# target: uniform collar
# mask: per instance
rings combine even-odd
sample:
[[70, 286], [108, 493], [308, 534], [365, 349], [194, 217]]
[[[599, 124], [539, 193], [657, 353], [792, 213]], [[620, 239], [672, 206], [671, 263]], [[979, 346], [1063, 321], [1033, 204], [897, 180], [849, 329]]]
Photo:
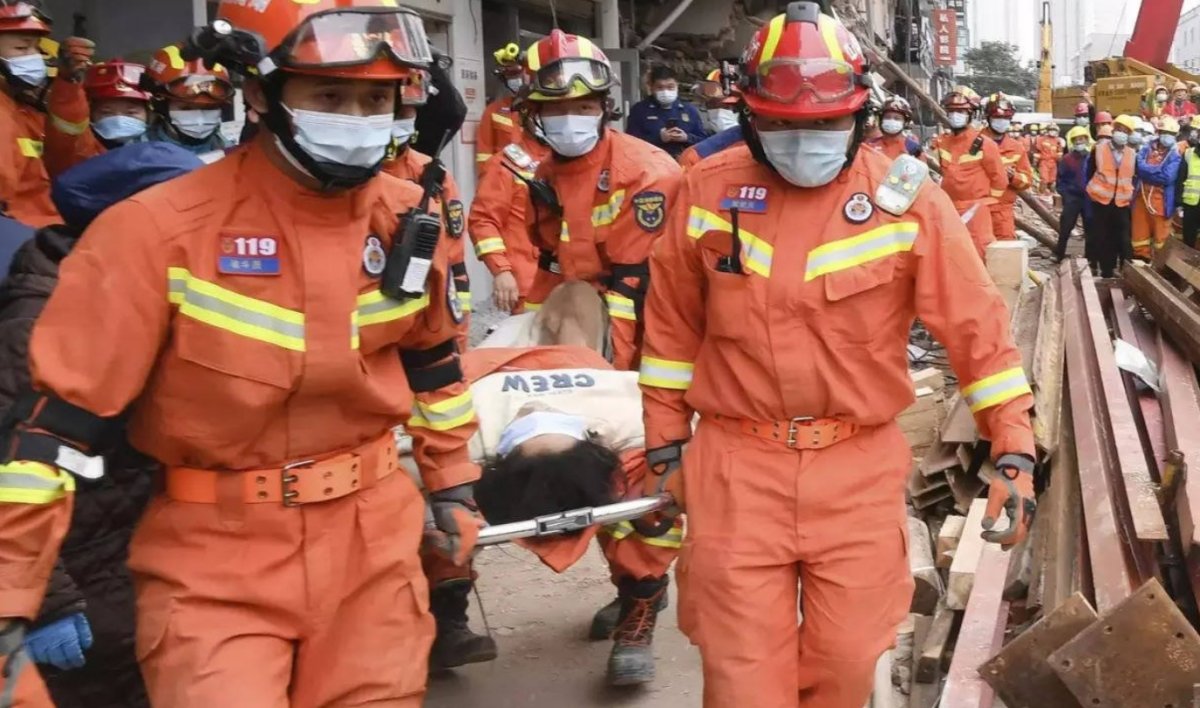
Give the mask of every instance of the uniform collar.
[[[371, 198], [377, 193], [379, 181], [378, 176], [363, 185], [350, 190], [336, 193], [326, 193], [303, 186], [274, 164], [259, 139], [245, 148], [241, 179], [244, 185], [243, 194], [257, 190], [264, 193], [271, 199], [286, 206], [296, 214], [285, 218], [298, 219], [320, 223], [343, 223], [349, 219], [359, 218], [368, 211]], [[268, 139], [269, 133], [264, 133], [263, 139]]]

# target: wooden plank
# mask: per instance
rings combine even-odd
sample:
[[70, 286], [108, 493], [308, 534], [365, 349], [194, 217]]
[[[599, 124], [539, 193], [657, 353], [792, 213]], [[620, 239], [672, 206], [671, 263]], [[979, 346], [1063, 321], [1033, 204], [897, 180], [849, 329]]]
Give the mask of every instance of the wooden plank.
[[915, 675], [915, 681], [925, 683], [932, 683], [937, 681], [941, 673], [943, 662], [955, 621], [955, 612], [944, 606], [940, 606], [935, 613], [927, 636], [924, 643], [918, 647], [919, 654], [917, 671]]
[[938, 369], [934, 367], [930, 367], [916, 371], [910, 371], [910, 377], [916, 390], [927, 388], [933, 391], [942, 391], [945, 387], [945, 379], [943, 373]]
[[1061, 427], [1064, 376], [1064, 361], [1065, 343], [1059, 279], [1052, 278], [1043, 286], [1044, 290], [1037, 338], [1034, 350], [1032, 374], [1029, 379], [1034, 386], [1035, 398], [1033, 425], [1036, 445], [1047, 455], [1057, 451]]
[[[985, 546], [997, 544], [987, 544], [981, 537], [983, 520], [986, 510], [987, 499], [977, 499], [970, 506], [956, 552], [950, 570], [946, 598], [946, 604], [950, 609], [959, 610], [965, 609], [975, 582], [976, 571]], [[998, 588], [1002, 589], [1004, 579], [1002, 576], [997, 582]]]
[[967, 520], [965, 516], [957, 515], [950, 515], [945, 518], [938, 534], [935, 550], [935, 564], [937, 568], [949, 569]]
[[1186, 547], [1200, 544], [1200, 386], [1194, 370], [1174, 344], [1164, 339], [1160, 333], [1158, 337], [1161, 357], [1160, 371], [1163, 387], [1161, 397], [1167, 448], [1181, 452], [1185, 463], [1192, 468], [1192, 474], [1185, 476], [1177, 494], [1175, 507], [1178, 514], [1181, 537]]
[[1076, 593], [1056, 609], [1045, 615], [1027, 630], [1013, 640], [981, 667], [980, 673], [1009, 708], [1043, 708], [1047, 706], [1058, 708], [1077, 708], [1079, 703], [1047, 662], [1047, 658], [1094, 622], [1098, 615], [1081, 593]]
[[1126, 600], [1107, 612], [1048, 658], [1053, 670], [1082, 705], [1104, 708], [1124, 708], [1138, 706], [1174, 706], [1181, 708], [1192, 704], [1195, 684], [1200, 673], [1200, 637], [1156, 579], [1151, 579]]
[[941, 429], [941, 440], [946, 443], [974, 443], [978, 439], [978, 434], [973, 417], [965, 401], [960, 394], [956, 394], [949, 405], [950, 411]]
[[[1160, 252], [1162, 260], [1162, 270], [1171, 271], [1183, 282], [1195, 290], [1200, 292], [1200, 252], [1177, 240], [1171, 239], [1166, 247]], [[1160, 256], [1156, 256], [1155, 260], [1157, 265]]]
[[978, 577], [970, 596], [956, 644], [941, 704], [943, 708], [991, 708], [995, 693], [978, 671], [1000, 646], [1007, 619], [1007, 606], [1003, 599], [1003, 587], [1009, 560], [1009, 553], [1002, 550], [998, 544], [987, 544], [979, 560]]
[[1133, 529], [1137, 539], [1150, 542], [1162, 542], [1169, 539], [1167, 527], [1155, 493], [1155, 485], [1142, 448], [1138, 428], [1126, 392], [1121, 372], [1116, 364], [1113, 347], [1094, 279], [1088, 271], [1081, 274], [1082, 297], [1091, 332], [1103, 395], [1116, 448], [1118, 466]]
[[1082, 586], [1080, 572], [1083, 556], [1081, 552], [1082, 504], [1072, 411], [1068, 401], [1064, 407], [1060, 446], [1051, 463], [1050, 485], [1045, 495], [1050, 497], [1050, 509], [1046, 511], [1050, 515], [1044, 552], [1046, 557], [1039, 597], [1044, 612], [1052, 611], [1068, 600]]
[[932, 625], [934, 621], [932, 617], [915, 615], [912, 618], [914, 624], [913, 643], [913, 651], [911, 659], [911, 679], [909, 699], [909, 708], [933, 708], [938, 698], [938, 682], [921, 682], [917, 680], [919, 662], [921, 655], [921, 648], [924, 647]]
[[1168, 281], [1145, 264], [1134, 262], [1122, 270], [1122, 276], [1127, 292], [1132, 293], [1191, 362], [1200, 365], [1200, 308], [1174, 289]]
[[909, 612], [924, 615], [932, 615], [944, 592], [942, 580], [935, 566], [931, 540], [928, 528], [924, 522], [911, 516], [907, 518], [909, 538], [909, 556], [910, 570], [915, 582], [914, 591]]

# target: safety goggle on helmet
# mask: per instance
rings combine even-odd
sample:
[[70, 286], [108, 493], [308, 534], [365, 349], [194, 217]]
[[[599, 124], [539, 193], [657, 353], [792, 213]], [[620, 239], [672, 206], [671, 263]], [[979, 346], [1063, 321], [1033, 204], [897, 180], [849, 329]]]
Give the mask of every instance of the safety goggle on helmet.
[[740, 85], [750, 112], [780, 119], [817, 119], [841, 116], [857, 112], [869, 99], [869, 81], [866, 76], [866, 62], [859, 43], [836, 19], [822, 13], [817, 2], [791, 2], [784, 14], [778, 15], [756, 33], [742, 57]]
[[0, 32], [25, 32], [43, 34], [50, 34], [53, 18], [41, 0], [0, 0]]
[[140, 87], [158, 98], [178, 100], [190, 105], [203, 106], [220, 106], [231, 100], [234, 94], [234, 88], [228, 72], [223, 66], [216, 64], [210, 69], [199, 59], [188, 60], [184, 58], [182, 48], [176, 45], [170, 45], [159, 50], [154, 56], [140, 80]]
[[546, 37], [535, 43], [526, 53], [526, 80], [530, 87], [528, 98], [531, 102], [565, 100], [599, 93], [607, 93], [615, 84], [615, 79], [607, 57], [594, 43], [584, 37], [567, 34], [556, 28]]

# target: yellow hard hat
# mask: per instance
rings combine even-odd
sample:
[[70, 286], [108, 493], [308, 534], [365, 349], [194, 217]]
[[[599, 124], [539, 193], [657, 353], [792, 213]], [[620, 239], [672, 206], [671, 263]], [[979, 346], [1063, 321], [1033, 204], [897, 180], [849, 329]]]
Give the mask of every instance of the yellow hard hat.
[[1086, 126], [1074, 126], [1067, 134], [1066, 138], [1069, 143], [1073, 143], [1078, 138], [1082, 137], [1087, 138], [1090, 143], [1091, 137], [1089, 130]]
[[1114, 124], [1124, 127], [1131, 133], [1138, 129], [1138, 119], [1126, 114], [1123, 114], [1116, 117]]
[[1178, 134], [1180, 128], [1179, 123], [1173, 116], [1165, 116], [1160, 117], [1158, 130], [1162, 133]]

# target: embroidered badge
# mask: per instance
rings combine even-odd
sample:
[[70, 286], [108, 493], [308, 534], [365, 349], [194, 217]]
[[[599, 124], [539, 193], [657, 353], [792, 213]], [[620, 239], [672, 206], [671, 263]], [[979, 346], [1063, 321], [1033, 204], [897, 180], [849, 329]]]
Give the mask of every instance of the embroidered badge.
[[655, 231], [659, 229], [665, 220], [666, 206], [665, 195], [660, 192], [646, 191], [637, 194], [633, 198], [635, 220], [640, 227], [647, 231]]
[[382, 246], [381, 240], [373, 235], [369, 235], [366, 240], [363, 251], [363, 267], [365, 272], [372, 277], [378, 277], [383, 273], [386, 263], [386, 254]]
[[860, 192], [852, 195], [845, 205], [843, 210], [845, 218], [851, 223], [860, 224], [868, 220], [872, 215], [874, 211], [874, 207], [865, 193]]
[[238, 275], [273, 276], [280, 274], [280, 261], [278, 253], [278, 242], [275, 237], [266, 236], [221, 235], [220, 254], [218, 258], [218, 272], [223, 274]]
[[457, 238], [461, 237], [465, 230], [464, 206], [460, 200], [451, 200], [446, 203], [447, 227], [450, 236]]
[[597, 190], [601, 192], [608, 192], [610, 189], [610, 180], [611, 178], [609, 169], [605, 168], [599, 174], [597, 186]]
[[767, 209], [767, 199], [769, 192], [767, 187], [755, 185], [733, 185], [728, 188], [719, 205], [720, 210], [727, 211], [735, 208], [744, 213], [765, 214]]

